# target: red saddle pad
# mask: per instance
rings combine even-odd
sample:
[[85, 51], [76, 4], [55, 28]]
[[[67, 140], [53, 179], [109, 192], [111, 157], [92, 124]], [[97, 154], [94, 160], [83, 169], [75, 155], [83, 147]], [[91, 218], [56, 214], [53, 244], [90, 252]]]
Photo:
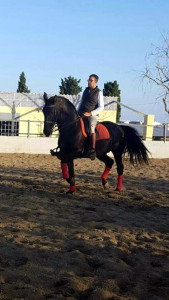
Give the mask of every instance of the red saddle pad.
[[99, 123], [96, 125], [96, 129], [98, 132], [98, 137], [95, 139], [98, 140], [109, 139], [110, 137], [110, 135], [108, 130], [103, 124]]
[[[99, 123], [96, 126], [96, 130], [98, 134], [96, 140], [110, 139], [108, 138], [110, 138], [110, 135], [108, 130], [103, 124]], [[87, 134], [85, 128], [84, 122], [82, 118], [80, 118], [81, 125], [81, 129], [84, 137], [87, 138]]]

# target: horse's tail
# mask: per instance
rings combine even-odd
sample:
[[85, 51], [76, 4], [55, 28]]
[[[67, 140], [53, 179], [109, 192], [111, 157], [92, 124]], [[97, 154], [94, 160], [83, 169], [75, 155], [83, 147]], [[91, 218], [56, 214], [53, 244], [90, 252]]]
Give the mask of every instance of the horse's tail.
[[148, 154], [150, 154], [149, 150], [147, 149], [139, 136], [137, 131], [133, 128], [129, 126], [121, 125], [120, 126], [124, 132], [125, 143], [124, 154], [127, 152], [129, 155], [130, 159], [130, 163], [134, 165], [134, 163], [138, 164], [139, 163], [141, 165], [145, 163], [146, 164], [148, 164], [148, 160], [149, 160]]

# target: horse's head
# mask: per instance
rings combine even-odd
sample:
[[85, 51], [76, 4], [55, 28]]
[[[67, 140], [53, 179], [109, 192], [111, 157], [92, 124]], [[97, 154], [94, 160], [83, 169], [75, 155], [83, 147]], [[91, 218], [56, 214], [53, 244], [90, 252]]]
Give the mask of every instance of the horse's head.
[[49, 100], [46, 93], [44, 93], [44, 98], [45, 104], [43, 108], [44, 120], [44, 133], [47, 137], [51, 135], [53, 131], [54, 126], [57, 122], [56, 114], [57, 104], [57, 96], [50, 97]]
[[46, 93], [44, 93], [44, 98], [45, 104], [43, 108], [43, 111], [45, 120], [44, 129], [44, 134], [49, 137], [52, 133], [54, 125], [57, 124], [58, 128], [65, 125], [70, 123], [74, 120], [76, 120], [78, 115], [74, 105], [67, 99], [61, 96], [55, 96], [48, 98]]

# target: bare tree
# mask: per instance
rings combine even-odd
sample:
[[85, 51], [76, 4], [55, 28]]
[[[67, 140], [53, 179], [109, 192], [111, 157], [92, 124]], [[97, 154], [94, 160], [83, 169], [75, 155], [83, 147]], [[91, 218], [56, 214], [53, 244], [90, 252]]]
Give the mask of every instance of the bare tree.
[[167, 100], [169, 97], [169, 36], [165, 37], [164, 35], [163, 37], [163, 43], [160, 47], [154, 46], [153, 45], [153, 50], [147, 57], [146, 61], [148, 61], [148, 63], [146, 63], [145, 71], [143, 73], [143, 78], [146, 78], [158, 86], [161, 87], [162, 91], [161, 98], [162, 98], [164, 103], [165, 110], [169, 115], [169, 110], [167, 107]]

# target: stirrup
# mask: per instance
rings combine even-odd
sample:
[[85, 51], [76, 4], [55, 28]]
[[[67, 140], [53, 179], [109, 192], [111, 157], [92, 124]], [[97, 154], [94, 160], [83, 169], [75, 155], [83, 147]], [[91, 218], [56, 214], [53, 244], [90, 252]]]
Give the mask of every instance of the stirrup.
[[58, 151], [56, 151], [60, 148], [58, 147], [50, 150], [50, 154], [53, 156], [57, 156], [58, 155]]

